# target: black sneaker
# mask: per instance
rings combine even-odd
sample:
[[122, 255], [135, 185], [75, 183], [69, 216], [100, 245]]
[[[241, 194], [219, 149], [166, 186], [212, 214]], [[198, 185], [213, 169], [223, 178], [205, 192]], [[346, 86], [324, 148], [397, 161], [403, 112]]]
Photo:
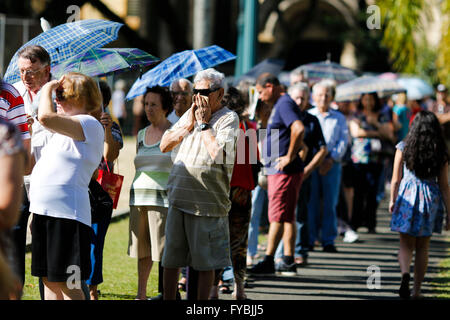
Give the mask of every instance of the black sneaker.
[[276, 264], [275, 269], [276, 272], [286, 276], [293, 276], [297, 275], [297, 271], [295, 262], [294, 262], [291, 264], [287, 264], [282, 260]]
[[264, 260], [258, 263], [254, 266], [246, 271], [248, 272], [248, 273], [252, 275], [272, 275], [276, 272], [275, 271], [274, 261], [270, 259], [264, 259]]
[[323, 252], [336, 253], [338, 252], [335, 246], [331, 244], [329, 245], [327, 245], [323, 247]]
[[409, 289], [410, 274], [408, 273], [404, 273], [402, 276], [401, 285], [399, 290], [399, 294], [400, 298], [405, 299], [410, 299], [410, 287]]

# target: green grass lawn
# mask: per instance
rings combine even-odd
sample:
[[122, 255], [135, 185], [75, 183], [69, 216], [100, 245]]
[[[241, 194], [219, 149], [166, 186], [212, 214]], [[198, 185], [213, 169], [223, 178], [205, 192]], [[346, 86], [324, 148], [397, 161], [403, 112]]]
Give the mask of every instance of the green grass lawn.
[[440, 264], [441, 271], [440, 272], [437, 278], [432, 281], [431, 284], [435, 293], [434, 296], [439, 299], [450, 299], [450, 258], [448, 258], [443, 260]]
[[[127, 253], [128, 241], [128, 227], [129, 221], [128, 216], [110, 224], [105, 241], [103, 268], [103, 276], [104, 282], [97, 287], [101, 292], [99, 300], [133, 300], [137, 292], [137, 259], [128, 257]], [[25, 282], [23, 300], [40, 300], [38, 278], [31, 276], [30, 272], [31, 264], [31, 253], [26, 254], [26, 278]], [[156, 263], [152, 269], [149, 280], [147, 290], [148, 297], [152, 297], [158, 294], [158, 267]]]

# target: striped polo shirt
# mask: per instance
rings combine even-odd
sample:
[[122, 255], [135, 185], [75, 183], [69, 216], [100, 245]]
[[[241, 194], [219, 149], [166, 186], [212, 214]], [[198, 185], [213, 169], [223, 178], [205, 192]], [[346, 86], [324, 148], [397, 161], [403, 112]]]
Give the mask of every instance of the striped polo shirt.
[[148, 127], [138, 131], [137, 142], [137, 153], [134, 162], [136, 170], [135, 176], [130, 189], [130, 206], [153, 206], [168, 207], [167, 190], [167, 183], [172, 166], [171, 153], [162, 153], [160, 150], [160, 141], [152, 145], [145, 144], [145, 134]]
[[24, 105], [23, 99], [15, 87], [1, 80], [0, 81], [0, 118], [12, 123], [20, 130], [21, 136], [23, 140], [30, 139], [31, 137], [28, 128], [27, 120]]
[[[237, 114], [226, 107], [222, 108], [212, 114], [209, 124], [216, 141], [223, 151], [215, 160], [212, 159], [202, 139], [202, 134], [196, 122], [193, 129], [172, 152], [173, 166], [168, 183], [169, 204], [186, 213], [200, 216], [219, 217], [227, 216], [232, 204], [229, 199], [230, 185], [235, 159], [237, 138], [239, 126], [239, 120]], [[188, 109], [175, 125], [164, 134], [172, 132], [186, 124], [190, 112]]]

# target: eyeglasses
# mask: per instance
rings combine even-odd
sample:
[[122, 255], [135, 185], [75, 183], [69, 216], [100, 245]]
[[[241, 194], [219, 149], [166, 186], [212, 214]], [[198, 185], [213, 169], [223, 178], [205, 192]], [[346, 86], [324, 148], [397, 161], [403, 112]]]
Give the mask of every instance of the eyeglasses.
[[178, 96], [176, 95], [187, 96], [190, 94], [189, 92], [179, 91], [178, 92], [172, 91], [171, 93], [173, 97]]
[[209, 96], [209, 94], [216, 91], [220, 89], [221, 88], [218, 88], [214, 89], [193, 89], [193, 94], [196, 95], [194, 94], [199, 94], [203, 96]]
[[39, 72], [48, 66], [46, 65], [40, 68], [41, 69], [33, 70], [20, 70], [20, 74], [23, 76], [29, 76], [33, 77]]

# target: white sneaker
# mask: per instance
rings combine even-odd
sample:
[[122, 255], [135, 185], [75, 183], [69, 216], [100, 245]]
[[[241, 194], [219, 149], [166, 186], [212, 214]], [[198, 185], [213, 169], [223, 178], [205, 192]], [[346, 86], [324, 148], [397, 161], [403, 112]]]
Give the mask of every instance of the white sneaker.
[[359, 236], [358, 235], [355, 231], [351, 230], [347, 230], [349, 231], [346, 231], [343, 240], [343, 242], [349, 243], [353, 243], [358, 240]]

